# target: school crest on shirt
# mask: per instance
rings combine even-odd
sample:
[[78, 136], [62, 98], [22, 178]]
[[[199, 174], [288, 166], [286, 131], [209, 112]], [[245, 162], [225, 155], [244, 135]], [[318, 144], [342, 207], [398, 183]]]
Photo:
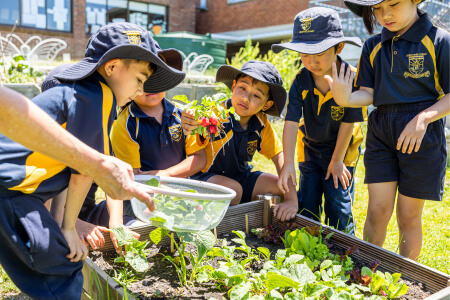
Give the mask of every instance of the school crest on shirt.
[[141, 45], [141, 32], [139, 31], [123, 31], [123, 33], [126, 33], [130, 44], [137, 45]]
[[305, 18], [300, 20], [301, 22], [301, 26], [303, 30], [302, 29], [299, 33], [315, 32], [313, 31], [315, 30], [310, 30], [311, 26], [312, 18]]
[[172, 140], [176, 142], [179, 142], [181, 138], [182, 134], [182, 126], [179, 124], [177, 124], [169, 127], [169, 131], [171, 135]]
[[405, 71], [404, 74], [405, 79], [409, 77], [413, 78], [417, 78], [428, 77], [430, 76], [430, 71], [423, 72], [424, 70], [424, 57], [427, 53], [418, 53], [414, 54], [409, 54], [407, 55], [408, 59], [408, 67], [410, 72]]
[[331, 106], [331, 116], [333, 120], [338, 121], [339, 121], [343, 118], [344, 114], [344, 107], [336, 106]]
[[249, 141], [247, 144], [247, 153], [251, 156], [253, 156], [257, 148], [257, 140], [253, 140], [255, 141]]

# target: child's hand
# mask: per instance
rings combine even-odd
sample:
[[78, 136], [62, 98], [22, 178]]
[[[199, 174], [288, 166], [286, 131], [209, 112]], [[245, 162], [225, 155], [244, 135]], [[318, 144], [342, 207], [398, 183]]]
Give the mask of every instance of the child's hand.
[[77, 219], [75, 226], [76, 230], [81, 241], [85, 246], [89, 245], [95, 250], [104, 246], [105, 244], [105, 240], [102, 232], [108, 232], [107, 228], [101, 226], [97, 226], [87, 222]]
[[275, 217], [280, 221], [284, 222], [290, 220], [294, 218], [298, 211], [298, 203], [297, 199], [294, 199], [290, 200], [286, 200], [275, 207], [273, 212]]
[[285, 164], [283, 167], [278, 180], [277, 184], [278, 188], [282, 191], [283, 195], [289, 192], [289, 180], [291, 180], [293, 185], [296, 186], [296, 173], [295, 168], [293, 164]]
[[193, 109], [186, 109], [188, 110], [183, 110], [181, 118], [181, 124], [183, 128], [183, 131], [185, 135], [189, 135], [191, 132], [199, 126], [199, 124], [195, 118], [195, 113]]
[[334, 99], [337, 104], [341, 106], [347, 106], [352, 92], [352, 88], [353, 82], [355, 75], [355, 73], [350, 70], [350, 68], [347, 69], [347, 72], [345, 72], [345, 64], [342, 62], [339, 75], [337, 71], [336, 63], [332, 63], [332, 77], [326, 74], [324, 77], [327, 81], [330, 87], [331, 92]]
[[422, 141], [427, 129], [428, 123], [422, 118], [420, 114], [419, 114], [410, 121], [406, 126], [400, 135], [398, 141], [397, 146], [397, 150], [401, 149], [402, 153], [406, 153], [411, 154], [413, 150], [416, 152], [418, 152]]
[[81, 258], [81, 260], [85, 260], [87, 257], [88, 253], [87, 246], [83, 245], [77, 233], [75, 228], [69, 229], [62, 227], [61, 230], [69, 246], [70, 252], [66, 257], [72, 262], [78, 262]]
[[345, 165], [342, 161], [331, 161], [328, 167], [327, 172], [325, 179], [327, 181], [331, 174], [332, 175], [335, 187], [337, 190], [339, 182], [340, 181], [344, 189], [347, 189], [350, 185], [351, 178], [351, 174], [348, 170]]
[[[110, 232], [110, 237], [113, 244], [117, 253], [117, 254], [121, 255], [122, 253], [122, 247], [118, 245], [118, 241], [114, 233], [112, 232]], [[116, 223], [114, 224], [110, 224], [109, 228], [111, 229], [123, 226], [125, 231], [128, 232], [132, 233], [136, 239], [138, 239], [140, 238], [140, 234], [137, 233], [132, 231], [128, 228], [124, 226], [123, 225], [123, 224]]]

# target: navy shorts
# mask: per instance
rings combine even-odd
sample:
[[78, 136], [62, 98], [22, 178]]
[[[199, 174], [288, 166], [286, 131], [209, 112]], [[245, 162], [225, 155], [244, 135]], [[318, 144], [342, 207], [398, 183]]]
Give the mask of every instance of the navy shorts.
[[447, 155], [444, 129], [445, 119], [438, 120], [429, 124], [418, 152], [406, 153], [396, 150], [398, 138], [407, 124], [419, 113], [437, 102], [435, 101], [411, 104], [391, 105], [380, 106], [369, 115], [368, 128], [364, 161], [366, 170], [365, 183], [377, 183], [397, 181], [399, 193], [406, 196], [420, 199], [441, 201], [443, 194]]
[[23, 195], [13, 198], [0, 198], [0, 263], [14, 283], [22, 292], [34, 299], [56, 299], [79, 300], [82, 292], [83, 278], [81, 270], [83, 265], [81, 261], [72, 264], [66, 256], [70, 251], [67, 243], [58, 225], [40, 199], [30, 195]]
[[[252, 199], [253, 190], [257, 180], [262, 173], [261, 171], [256, 171], [250, 172], [243, 173], [234, 178], [228, 177], [235, 180], [241, 185], [243, 191], [242, 197], [240, 203], [250, 202]], [[206, 182], [213, 176], [217, 175], [224, 176], [224, 175], [214, 173], [210, 172], [204, 173], [198, 173], [190, 178], [197, 180], [204, 181]]]

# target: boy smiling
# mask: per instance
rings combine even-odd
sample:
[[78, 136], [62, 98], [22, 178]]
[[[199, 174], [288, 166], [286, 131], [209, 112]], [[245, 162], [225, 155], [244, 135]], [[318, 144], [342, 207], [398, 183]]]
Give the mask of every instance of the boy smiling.
[[[292, 187], [290, 192], [284, 194], [278, 189], [277, 184], [278, 176], [258, 171], [252, 172], [250, 163], [256, 151], [273, 161], [279, 173], [284, 165], [281, 143], [267, 118], [266, 114], [279, 116], [284, 107], [286, 99], [286, 92], [282, 85], [282, 79], [278, 71], [271, 63], [258, 61], [249, 61], [239, 70], [227, 65], [222, 65], [216, 73], [216, 82], [223, 82], [232, 92], [232, 97], [223, 103], [227, 108], [234, 107], [236, 113], [239, 117], [239, 122], [232, 113], [225, 119], [221, 121], [224, 133], [215, 135], [205, 148], [207, 155], [207, 164], [203, 171], [192, 178], [202, 180], [226, 186], [236, 191], [237, 197], [231, 201], [232, 205], [248, 202], [255, 199], [257, 195], [270, 193], [284, 197], [283, 203], [279, 204], [275, 210], [276, 217], [283, 221], [293, 218], [298, 209], [295, 191]], [[189, 133], [198, 126], [193, 112], [188, 110], [183, 112], [182, 124], [186, 132]]]

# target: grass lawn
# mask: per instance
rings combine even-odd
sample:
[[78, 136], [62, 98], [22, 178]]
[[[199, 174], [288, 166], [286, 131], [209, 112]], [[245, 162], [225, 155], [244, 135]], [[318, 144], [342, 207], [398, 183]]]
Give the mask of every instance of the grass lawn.
[[[446, 273], [450, 275], [450, 170], [447, 166], [447, 174], [443, 202], [426, 201], [423, 215], [423, 248], [418, 262]], [[368, 195], [367, 186], [363, 183], [365, 169], [361, 158], [356, 170], [355, 183], [355, 189], [354, 214], [357, 228], [356, 233], [357, 237], [362, 238], [362, 232], [364, 224], [368, 201]], [[2, 299], [27, 299], [19, 295], [17, 296], [20, 293], [0, 266], [0, 295], [2, 295]], [[389, 224], [387, 238], [384, 247], [389, 250], [398, 253], [398, 231], [394, 211], [394, 214]], [[273, 164], [260, 154], [256, 153], [253, 161], [254, 169], [276, 174], [276, 170]], [[273, 125], [280, 139], [282, 135], [283, 122], [279, 121], [274, 121]]]

